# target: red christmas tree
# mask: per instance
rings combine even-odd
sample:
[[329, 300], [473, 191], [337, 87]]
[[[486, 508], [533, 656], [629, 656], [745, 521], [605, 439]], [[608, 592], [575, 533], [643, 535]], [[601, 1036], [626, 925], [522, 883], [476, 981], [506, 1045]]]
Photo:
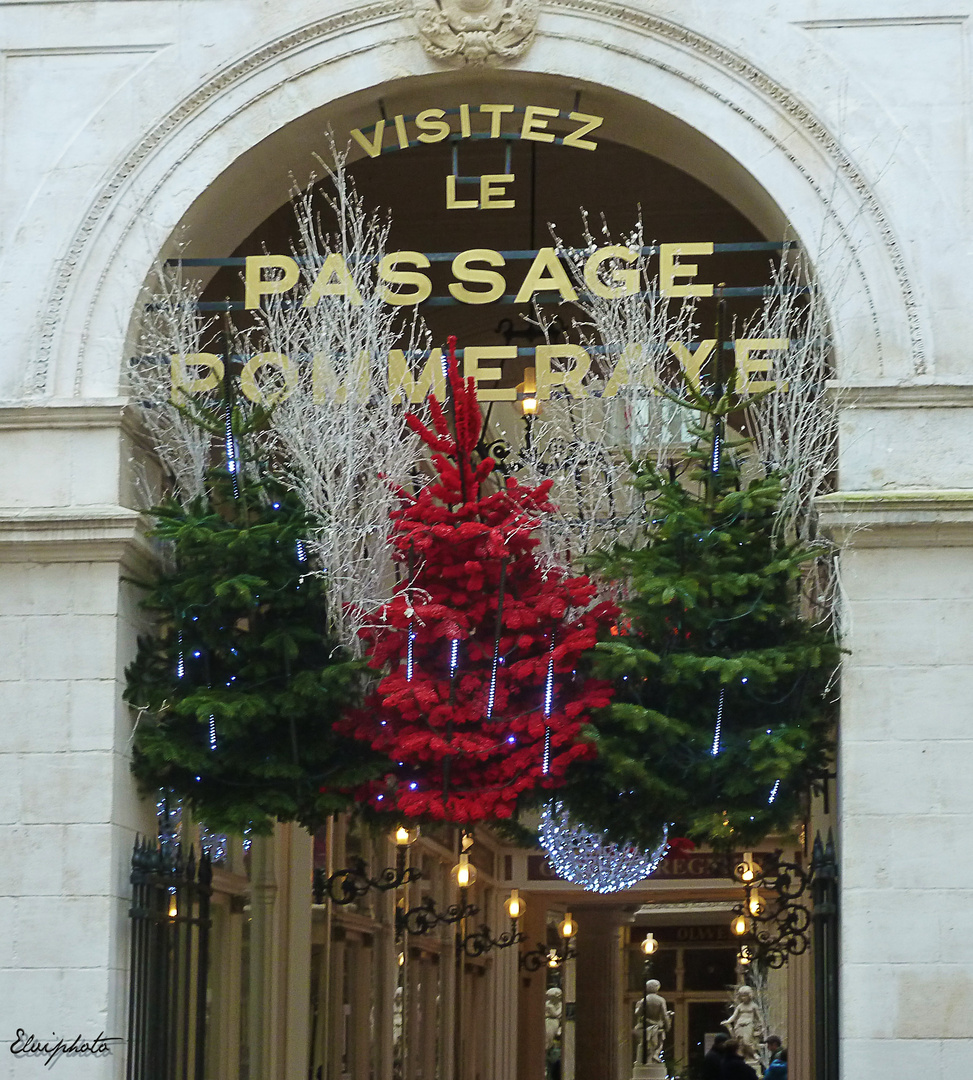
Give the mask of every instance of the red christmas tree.
[[592, 754], [591, 744], [578, 739], [589, 710], [608, 704], [610, 687], [579, 672], [579, 658], [594, 646], [599, 628], [611, 622], [615, 610], [605, 603], [592, 607], [594, 589], [586, 576], [571, 577], [561, 569], [543, 569], [535, 558], [541, 515], [550, 511], [548, 480], [534, 489], [509, 478], [503, 487], [484, 494], [484, 483], [494, 470], [492, 459], [472, 462], [482, 423], [472, 378], [465, 383], [457, 374], [454, 337], [449, 339], [448, 383], [452, 397], [453, 432], [438, 400], [429, 398], [434, 431], [410, 413], [406, 421], [432, 450], [437, 477], [414, 496], [402, 490], [390, 538], [405, 574], [392, 601], [375, 613], [375, 628], [364, 630], [370, 666], [386, 672], [364, 710], [348, 723], [348, 731], [390, 757], [397, 769], [367, 789], [371, 806], [413, 819], [430, 818], [465, 823], [510, 817], [523, 793], [556, 786], [571, 760]]

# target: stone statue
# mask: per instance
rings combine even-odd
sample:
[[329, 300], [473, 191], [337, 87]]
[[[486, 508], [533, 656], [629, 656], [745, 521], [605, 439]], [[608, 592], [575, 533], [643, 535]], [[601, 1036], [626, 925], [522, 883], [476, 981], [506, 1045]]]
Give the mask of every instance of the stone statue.
[[741, 985], [736, 992], [734, 1000], [735, 1006], [730, 1016], [723, 1024], [733, 1038], [739, 1040], [741, 1056], [753, 1067], [759, 1066], [759, 1045], [763, 1033], [760, 1012], [753, 998], [753, 989], [746, 985]]
[[414, 21], [424, 48], [433, 58], [477, 65], [513, 60], [523, 54], [534, 40], [540, 0], [413, 0]]
[[555, 1045], [561, 1033], [562, 1001], [562, 990], [557, 987], [551, 987], [546, 991], [545, 1002], [545, 1025], [546, 1047], [548, 1051]]
[[[671, 1027], [674, 1013], [668, 1009], [666, 1000], [659, 994], [660, 982], [652, 978], [645, 983], [645, 995], [636, 1002], [634, 1034], [636, 1046], [633, 1076], [638, 1080], [667, 1075], [662, 1061], [661, 1054], [666, 1035]], [[645, 1025], [643, 1034], [643, 1020]]]

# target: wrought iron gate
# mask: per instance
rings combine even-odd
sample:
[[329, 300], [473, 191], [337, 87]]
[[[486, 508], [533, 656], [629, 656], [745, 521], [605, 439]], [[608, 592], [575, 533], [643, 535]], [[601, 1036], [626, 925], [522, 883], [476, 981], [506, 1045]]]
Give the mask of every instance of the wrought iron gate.
[[132, 859], [131, 954], [128, 1035], [127, 1080], [203, 1080], [205, 1059], [206, 995], [209, 954], [210, 904], [212, 872], [209, 856], [203, 853], [197, 862], [193, 847], [185, 860], [178, 845], [159, 846], [155, 841], [136, 838]]

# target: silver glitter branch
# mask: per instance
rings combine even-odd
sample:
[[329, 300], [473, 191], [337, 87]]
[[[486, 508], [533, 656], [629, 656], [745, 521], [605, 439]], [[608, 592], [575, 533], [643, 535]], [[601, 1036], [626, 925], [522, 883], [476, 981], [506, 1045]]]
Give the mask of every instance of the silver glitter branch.
[[[185, 356], [204, 351], [204, 344], [212, 332], [213, 320], [200, 317], [196, 309], [203, 285], [196, 279], [185, 279], [180, 266], [157, 264], [143, 292], [143, 314], [136, 339], [138, 353], [129, 364], [128, 377], [131, 406], [140, 418], [156, 456], [176, 495], [181, 501], [189, 502], [203, 495], [212, 442], [212, 435], [195, 422], [187, 408], [190, 402], [172, 386], [173, 356], [177, 366]], [[156, 486], [142, 476], [140, 483], [149, 490], [142, 492], [147, 504], [157, 500]]]
[[[428, 346], [428, 334], [416, 316], [407, 316], [383, 296], [377, 268], [387, 249], [389, 220], [367, 212], [346, 169], [345, 156], [332, 146], [333, 164], [321, 161], [325, 182], [294, 196], [299, 241], [296, 252], [306, 287], [310, 288], [323, 263], [333, 254], [341, 254], [357, 296], [352, 304], [343, 295], [323, 296], [316, 305], [307, 307], [273, 296], [260, 313], [254, 335], [263, 350], [289, 355], [299, 371], [292, 393], [277, 403], [268, 437], [269, 450], [282, 464], [285, 478], [320, 524], [306, 542], [312, 559], [329, 580], [331, 628], [352, 648], [358, 647], [358, 633], [369, 613], [390, 597], [395, 578], [390, 549], [385, 540], [391, 511], [398, 505], [395, 486], [408, 487], [420, 465], [420, 442], [404, 426], [404, 405], [394, 402], [388, 381], [390, 349], [403, 349], [408, 357]], [[316, 200], [322, 197], [333, 219], [331, 231], [323, 225]]]

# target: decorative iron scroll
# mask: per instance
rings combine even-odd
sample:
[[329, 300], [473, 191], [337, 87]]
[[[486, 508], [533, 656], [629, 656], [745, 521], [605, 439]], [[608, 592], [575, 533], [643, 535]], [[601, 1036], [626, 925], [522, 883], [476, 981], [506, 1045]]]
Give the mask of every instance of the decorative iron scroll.
[[476, 958], [482, 956], [494, 949], [501, 949], [517, 945], [527, 939], [522, 932], [512, 929], [501, 934], [497, 938], [493, 938], [491, 929], [486, 924], [482, 924], [464, 937], [457, 937], [457, 949], [465, 953], [467, 957]]
[[520, 969], [529, 972], [537, 972], [542, 966], [561, 967], [567, 960], [576, 958], [576, 952], [571, 946], [563, 947], [556, 947], [537, 943], [535, 947], [520, 954], [518, 964]]
[[734, 914], [746, 919], [748, 931], [740, 940], [749, 951], [750, 959], [770, 968], [782, 968], [791, 955], [802, 955], [810, 946], [811, 911], [809, 906], [812, 874], [796, 863], [781, 860], [779, 850], [763, 857], [763, 864], [752, 858], [750, 863], [742, 862], [735, 867], [733, 877], [744, 886], [744, 900], [734, 908]]
[[474, 904], [454, 904], [441, 911], [437, 910], [431, 898], [426, 898], [420, 905], [405, 911], [396, 909], [396, 930], [398, 934], [424, 935], [429, 933], [438, 926], [458, 923], [462, 920], [478, 914], [479, 910]]
[[386, 868], [375, 878], [370, 877], [365, 862], [360, 858], [350, 860], [349, 867], [340, 869], [326, 878], [322, 869], [315, 869], [312, 886], [314, 902], [321, 905], [327, 899], [338, 905], [347, 905], [357, 902], [371, 889], [382, 891], [391, 891], [421, 878], [421, 872], [415, 868]]

